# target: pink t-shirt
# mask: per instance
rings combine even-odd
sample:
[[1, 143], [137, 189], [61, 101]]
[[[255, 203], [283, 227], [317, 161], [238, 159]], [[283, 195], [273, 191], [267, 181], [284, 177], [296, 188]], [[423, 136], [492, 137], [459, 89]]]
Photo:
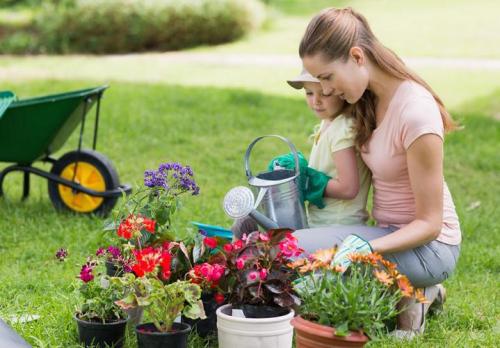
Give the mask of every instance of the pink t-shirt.
[[[433, 97], [423, 86], [411, 81], [404, 81], [398, 88], [391, 100], [385, 116], [380, 124], [374, 131], [366, 146], [367, 152], [362, 151], [362, 157], [366, 164], [372, 172], [372, 180], [374, 189], [373, 216], [379, 226], [384, 227], [391, 225], [402, 227], [414, 220], [416, 211], [414, 196], [410, 183], [407, 162], [407, 149], [417, 138], [425, 134], [435, 134], [444, 139], [444, 127], [438, 106]], [[452, 198], [446, 183], [443, 177], [443, 227], [437, 240], [449, 244], [456, 245], [461, 242], [460, 226]]]

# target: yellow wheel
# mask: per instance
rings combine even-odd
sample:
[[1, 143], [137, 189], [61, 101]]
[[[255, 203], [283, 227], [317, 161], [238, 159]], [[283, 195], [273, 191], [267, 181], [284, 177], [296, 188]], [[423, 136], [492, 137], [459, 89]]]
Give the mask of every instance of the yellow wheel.
[[[75, 182], [87, 188], [101, 192], [105, 191], [105, 182], [103, 177], [97, 168], [91, 164], [84, 162], [80, 162], [71, 164], [65, 167], [61, 173], [60, 177], [72, 181], [74, 177]], [[62, 185], [58, 185], [59, 193], [64, 204], [72, 210], [77, 212], [88, 213], [94, 211], [102, 204], [103, 198], [93, 196], [83, 193], [74, 191], [72, 188]]]
[[[116, 171], [110, 161], [105, 156], [95, 151], [87, 150], [83, 150], [79, 153], [75, 151], [67, 153], [54, 163], [51, 173], [70, 181], [73, 181], [87, 188], [100, 192], [116, 188], [119, 184], [119, 180]], [[49, 195], [53, 204], [57, 209], [68, 210], [79, 213], [93, 213], [105, 215], [112, 209], [116, 202], [117, 197], [98, 197], [76, 191], [70, 187], [55, 182], [49, 181]]]

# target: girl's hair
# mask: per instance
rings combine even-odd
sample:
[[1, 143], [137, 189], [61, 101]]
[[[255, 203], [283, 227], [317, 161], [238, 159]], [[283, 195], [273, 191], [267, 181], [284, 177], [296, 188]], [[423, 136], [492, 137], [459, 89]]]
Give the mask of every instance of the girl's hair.
[[[427, 83], [415, 73], [409, 69], [395, 53], [380, 43], [373, 33], [368, 23], [364, 17], [349, 7], [344, 9], [327, 8], [314, 17], [309, 24], [299, 46], [300, 57], [310, 56], [320, 53], [329, 60], [341, 59], [345, 62], [349, 57], [350, 49], [355, 46], [360, 47], [370, 60], [385, 72], [399, 79], [415, 81], [424, 87], [431, 93], [438, 104], [445, 130], [449, 131], [456, 128], [454, 123], [441, 100]], [[367, 142], [376, 126], [375, 105], [375, 95], [367, 89], [361, 98], [353, 106], [351, 113], [355, 120], [355, 127], [356, 133], [355, 142], [358, 149], [362, 149], [363, 145]]]

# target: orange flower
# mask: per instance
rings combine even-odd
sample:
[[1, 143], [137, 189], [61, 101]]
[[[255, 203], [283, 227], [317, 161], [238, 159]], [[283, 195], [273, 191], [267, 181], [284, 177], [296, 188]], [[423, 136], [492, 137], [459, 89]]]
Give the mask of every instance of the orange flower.
[[364, 255], [357, 253], [352, 253], [348, 255], [349, 260], [354, 263], [366, 263], [366, 258]]
[[343, 273], [345, 272], [345, 268], [343, 268], [343, 267], [339, 265], [334, 265], [336, 266], [331, 266], [330, 269], [331, 270], [338, 273]]
[[303, 259], [298, 259], [293, 262], [287, 264], [287, 266], [293, 269], [303, 266], [304, 266], [307, 261], [306, 259], [302, 258]]
[[330, 264], [336, 252], [337, 248], [334, 247], [329, 249], [324, 249], [318, 250], [310, 256], [314, 259], [314, 260], [326, 265]]
[[407, 277], [403, 275], [399, 275], [397, 279], [397, 284], [402, 293], [404, 297], [412, 297], [413, 295], [414, 290], [412, 285]]
[[374, 266], [378, 266], [379, 262], [383, 260], [382, 256], [378, 253], [374, 252], [366, 255], [366, 259], [368, 262], [369, 263]]
[[388, 269], [390, 270], [392, 269], [396, 269], [396, 264], [389, 261], [385, 259], [381, 259], [381, 263]]
[[414, 294], [416, 299], [419, 303], [430, 303], [430, 302], [424, 295], [422, 289], [416, 289]]
[[374, 270], [374, 274], [377, 279], [383, 284], [387, 286], [388, 286], [392, 285], [394, 281], [392, 277], [386, 272], [384, 271]]

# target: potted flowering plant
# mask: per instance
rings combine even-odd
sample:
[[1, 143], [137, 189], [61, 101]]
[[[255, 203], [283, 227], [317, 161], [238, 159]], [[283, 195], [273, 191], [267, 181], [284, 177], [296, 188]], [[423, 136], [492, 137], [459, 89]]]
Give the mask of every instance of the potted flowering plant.
[[79, 339], [86, 347], [91, 346], [103, 347], [107, 346], [122, 347], [124, 340], [124, 335], [128, 317], [115, 302], [123, 296], [122, 287], [112, 282], [110, 277], [98, 271], [99, 261], [89, 257], [86, 263], [82, 266], [79, 277], [81, 281], [77, 288], [79, 300], [79, 304], [76, 310], [75, 319], [77, 323], [79, 335]]
[[114, 257], [112, 263], [119, 268], [126, 267], [134, 249], [149, 246], [157, 246], [166, 241], [174, 241], [179, 238], [171, 229], [172, 219], [179, 206], [181, 197], [186, 194], [198, 195], [200, 190], [195, 182], [193, 170], [189, 167], [174, 162], [160, 164], [158, 170], [145, 170], [144, 175], [144, 185], [136, 189], [133, 194], [125, 197], [122, 204], [118, 209], [114, 210], [112, 219], [108, 221], [105, 230], [115, 231], [120, 240], [121, 244], [115, 247], [116, 251], [120, 251], [120, 257]]
[[223, 246], [224, 264], [227, 268], [224, 280], [224, 285], [230, 304], [220, 307], [217, 311], [219, 347], [233, 347], [242, 344], [246, 346], [264, 347], [270, 344], [277, 347], [292, 347], [293, 329], [289, 323], [295, 314], [293, 308], [300, 304], [300, 299], [294, 292], [292, 285], [294, 273], [287, 265], [292, 257], [299, 256], [302, 251], [297, 245], [297, 241], [289, 229], [277, 229], [264, 232], [254, 231], [241, 239]]
[[[113, 241], [113, 245], [101, 250], [101, 257], [106, 260], [107, 271], [110, 276], [132, 273], [132, 265], [136, 260], [137, 251], [141, 253], [147, 247], [156, 248], [177, 238], [170, 228], [173, 216], [177, 210], [182, 195], [190, 193], [196, 196], [200, 191], [193, 178], [194, 174], [191, 168], [177, 163], [162, 163], [157, 170], [145, 170], [144, 175], [144, 186], [137, 188], [132, 195], [125, 197], [121, 206], [113, 211], [113, 217], [107, 223], [105, 229], [114, 232], [112, 238], [118, 237], [119, 242]], [[142, 317], [142, 307], [132, 308], [127, 306], [125, 310], [130, 316], [130, 322], [135, 325], [139, 323]], [[175, 270], [183, 267], [174, 263], [174, 271], [169, 279], [173, 281], [184, 276]], [[182, 243], [178, 243], [175, 252], [180, 253], [184, 252], [186, 248]], [[173, 253], [172, 249], [168, 250]]]
[[135, 328], [139, 347], [160, 346], [187, 347], [187, 338], [191, 329], [189, 325], [184, 323], [175, 323], [174, 320], [181, 314], [191, 319], [204, 318], [203, 306], [200, 300], [201, 290], [199, 286], [188, 281], [180, 280], [170, 282], [172, 274], [172, 266], [175, 256], [168, 250], [171, 248], [170, 243], [166, 243], [161, 247], [147, 247], [133, 252], [134, 258], [132, 262], [132, 272], [113, 279], [125, 289], [125, 296], [116, 302], [120, 307], [125, 309], [133, 307], [142, 306], [149, 316], [151, 322], [139, 325]]
[[306, 259], [299, 259], [290, 264], [301, 276], [295, 281], [295, 288], [301, 298], [302, 303], [299, 309], [300, 315], [291, 320], [296, 332], [296, 348], [343, 346], [361, 347], [365, 345], [370, 337], [375, 337], [383, 331], [386, 322], [398, 314], [396, 306], [403, 297], [416, 297], [418, 301], [426, 301], [421, 291], [413, 289], [407, 277], [397, 272], [396, 265], [384, 259], [378, 253], [372, 253], [365, 255], [353, 254], [349, 256], [352, 263], [347, 271], [338, 266], [331, 265], [336, 249], [332, 248], [327, 250], [319, 250]]
[[194, 243], [189, 246], [191, 258], [185, 258], [190, 268], [187, 273], [187, 278], [193, 283], [199, 285], [202, 291], [201, 297], [206, 315], [206, 319], [198, 319], [194, 320], [182, 316], [182, 321], [187, 323], [192, 326], [201, 337], [205, 337], [216, 332], [217, 324], [216, 310], [225, 302], [224, 290], [221, 286], [224, 282], [224, 276], [226, 272], [226, 267], [224, 264], [224, 257], [221, 253], [221, 247], [228, 241], [220, 237], [206, 237], [202, 231], [194, 238]]

